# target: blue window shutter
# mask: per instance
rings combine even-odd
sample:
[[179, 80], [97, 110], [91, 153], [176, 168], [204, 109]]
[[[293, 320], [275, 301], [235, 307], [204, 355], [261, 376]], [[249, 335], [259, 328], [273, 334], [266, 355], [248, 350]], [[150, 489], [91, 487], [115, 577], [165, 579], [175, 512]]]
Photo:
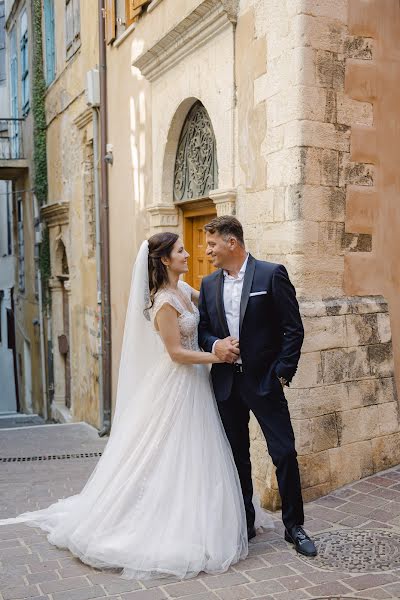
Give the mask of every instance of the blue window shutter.
[[46, 82], [48, 86], [55, 78], [55, 37], [54, 14], [54, 0], [44, 0], [45, 33], [45, 46], [46, 68]]

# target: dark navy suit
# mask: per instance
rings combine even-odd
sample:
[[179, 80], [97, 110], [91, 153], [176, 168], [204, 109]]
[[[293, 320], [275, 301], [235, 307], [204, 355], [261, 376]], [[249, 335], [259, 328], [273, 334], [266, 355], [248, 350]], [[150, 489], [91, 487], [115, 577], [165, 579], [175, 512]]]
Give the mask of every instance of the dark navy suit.
[[[249, 255], [244, 277], [240, 308], [240, 352], [243, 365], [243, 373], [235, 373], [234, 366], [226, 363], [213, 365], [211, 372], [212, 383], [222, 421], [232, 448], [241, 483], [246, 511], [248, 528], [254, 525], [253, 489], [251, 478], [250, 446], [248, 425], [250, 409], [259, 423], [267, 442], [269, 453], [275, 466], [282, 503], [282, 519], [287, 528], [303, 524], [304, 518], [299, 474], [294, 436], [286, 400], [278, 377], [284, 377], [289, 383], [297, 370], [304, 333], [295, 291], [284, 266], [257, 260]], [[199, 308], [200, 312], [199, 343], [204, 350], [210, 352], [215, 341], [230, 336], [224, 308], [223, 295], [224, 278], [223, 271], [219, 270], [203, 279], [200, 292]], [[250, 295], [255, 292], [267, 292], [262, 294]]]

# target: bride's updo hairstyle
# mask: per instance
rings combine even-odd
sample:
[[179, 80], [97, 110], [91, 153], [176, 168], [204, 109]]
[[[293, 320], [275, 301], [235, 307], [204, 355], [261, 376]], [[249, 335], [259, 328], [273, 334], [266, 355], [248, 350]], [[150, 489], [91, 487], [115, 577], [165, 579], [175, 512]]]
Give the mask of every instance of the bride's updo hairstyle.
[[149, 282], [151, 306], [153, 305], [155, 295], [159, 289], [167, 284], [169, 280], [167, 268], [163, 263], [161, 259], [164, 257], [169, 257], [176, 242], [180, 238], [177, 234], [170, 232], [163, 232], [151, 236], [148, 240], [148, 251], [149, 249], [148, 264]]

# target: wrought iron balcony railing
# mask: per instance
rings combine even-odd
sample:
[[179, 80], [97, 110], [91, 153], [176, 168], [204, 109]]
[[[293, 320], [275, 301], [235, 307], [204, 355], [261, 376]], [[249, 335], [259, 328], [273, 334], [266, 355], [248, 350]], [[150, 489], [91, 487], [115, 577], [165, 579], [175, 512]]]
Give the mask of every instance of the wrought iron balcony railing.
[[25, 158], [23, 146], [23, 129], [22, 125], [25, 119], [7, 118], [0, 118], [0, 160], [13, 160]]

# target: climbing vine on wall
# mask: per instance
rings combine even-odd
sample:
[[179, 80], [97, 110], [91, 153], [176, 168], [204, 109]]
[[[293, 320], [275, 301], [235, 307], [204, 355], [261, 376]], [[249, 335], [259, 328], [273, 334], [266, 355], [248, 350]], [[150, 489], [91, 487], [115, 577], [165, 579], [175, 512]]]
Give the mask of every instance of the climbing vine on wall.
[[[33, 178], [34, 190], [40, 206], [47, 203], [48, 188], [47, 167], [46, 127], [45, 97], [46, 89], [46, 84], [44, 75], [43, 58], [42, 17], [42, 11], [41, 0], [32, 0], [33, 58], [32, 97], [33, 129]], [[48, 281], [51, 275], [50, 264], [50, 250], [48, 230], [46, 228], [43, 233], [42, 241], [40, 249], [40, 267], [42, 275], [43, 290], [46, 300], [48, 296], [47, 289]]]

